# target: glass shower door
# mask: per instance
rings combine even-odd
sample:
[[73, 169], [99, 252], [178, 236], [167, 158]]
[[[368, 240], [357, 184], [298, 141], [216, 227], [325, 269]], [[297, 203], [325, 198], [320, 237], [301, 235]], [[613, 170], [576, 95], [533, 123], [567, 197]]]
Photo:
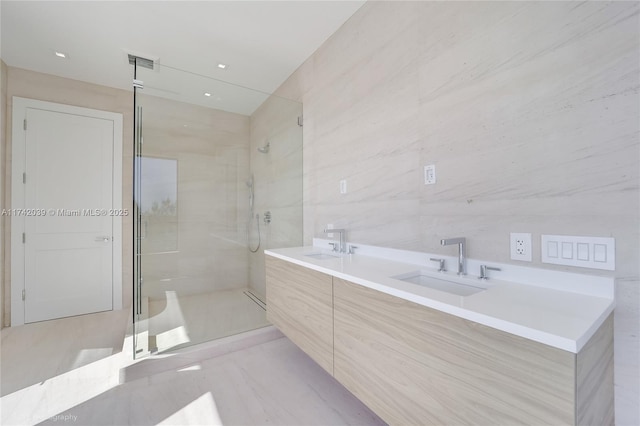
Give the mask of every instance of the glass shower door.
[[[173, 68], [155, 64], [154, 70], [138, 67], [136, 74], [145, 87], [136, 91], [135, 210], [136, 242], [135, 265], [136, 353], [138, 357], [175, 350], [268, 325], [260, 293], [253, 290], [250, 266], [253, 261], [248, 243], [250, 204], [252, 193], [256, 206], [269, 206], [267, 181], [257, 169], [255, 186], [250, 186], [253, 135], [265, 131], [252, 125], [254, 114], [273, 96]], [[260, 168], [266, 166], [269, 158], [262, 155]], [[262, 226], [263, 238], [268, 238], [269, 227]], [[256, 229], [253, 229], [251, 249], [255, 248]], [[283, 147], [274, 141], [272, 145], [276, 152]], [[259, 221], [264, 224], [264, 212], [259, 212]], [[301, 172], [299, 198], [301, 219]], [[301, 153], [301, 139], [295, 142]], [[283, 193], [279, 198], [291, 202]], [[279, 220], [290, 220], [281, 214]]]

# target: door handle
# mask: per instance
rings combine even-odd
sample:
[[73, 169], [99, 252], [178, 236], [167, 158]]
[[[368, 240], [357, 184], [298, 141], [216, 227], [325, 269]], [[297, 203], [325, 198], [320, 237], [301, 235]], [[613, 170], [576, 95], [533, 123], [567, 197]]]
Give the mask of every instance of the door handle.
[[95, 240], [97, 242], [105, 242], [105, 243], [110, 241], [112, 239], [108, 236], [98, 236], [100, 237], [96, 237]]

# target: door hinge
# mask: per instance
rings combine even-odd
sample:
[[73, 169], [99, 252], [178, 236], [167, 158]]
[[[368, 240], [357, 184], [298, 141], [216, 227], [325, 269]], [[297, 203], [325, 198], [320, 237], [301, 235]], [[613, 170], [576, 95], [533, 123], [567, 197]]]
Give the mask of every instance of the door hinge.
[[23, 172], [22, 177], [23, 177], [22, 181], [23, 179], [23, 184], [26, 184], [26, 172]]
[[26, 235], [23, 231], [22, 236], [22, 242], [23, 244], [26, 243]]
[[133, 87], [135, 88], [142, 89], [144, 88], [144, 84], [143, 80], [135, 79], [133, 79]]
[[22, 293], [22, 298], [23, 302], [25, 300], [26, 294], [25, 290], [23, 288]]
[[25, 118], [23, 121], [23, 130], [25, 130], [26, 132], [27, 128], [27, 121]]
[[297, 117], [297, 122], [298, 126], [303, 127], [303, 117], [302, 115]]

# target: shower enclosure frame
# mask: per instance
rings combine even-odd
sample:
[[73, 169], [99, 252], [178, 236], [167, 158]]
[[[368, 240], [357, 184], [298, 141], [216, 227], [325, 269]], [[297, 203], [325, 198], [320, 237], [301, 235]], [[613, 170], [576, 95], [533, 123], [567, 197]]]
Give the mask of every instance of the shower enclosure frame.
[[[267, 128], [266, 133], [281, 132], [274, 145], [272, 139], [263, 136], [257, 139], [252, 140], [254, 129], [252, 125], [247, 124], [247, 155], [247, 159], [241, 161], [246, 162], [247, 172], [242, 172], [237, 168], [238, 173], [246, 173], [252, 176], [254, 167], [253, 163], [256, 161], [262, 164], [262, 174], [259, 179], [254, 179], [251, 191], [260, 191], [260, 202], [272, 202], [264, 198], [273, 195], [281, 201], [286, 200], [287, 206], [281, 207], [275, 206], [276, 210], [270, 205], [253, 206], [254, 213], [251, 213], [252, 207], [245, 204], [248, 213], [244, 216], [246, 221], [246, 237], [244, 241], [232, 239], [242, 246], [246, 252], [247, 260], [246, 272], [247, 280], [245, 286], [249, 286], [244, 293], [245, 299], [250, 300], [252, 305], [260, 306], [264, 313], [263, 299], [264, 295], [264, 289], [255, 294], [252, 289], [254, 274], [262, 275], [258, 277], [264, 282], [264, 270], [260, 263], [264, 257], [262, 250], [266, 248], [275, 248], [302, 244], [302, 132], [300, 122], [303, 107], [299, 103], [259, 92], [252, 91], [262, 96], [257, 112], [262, 107], [277, 111], [284, 109], [295, 115], [287, 119], [287, 130]], [[152, 98], [163, 99], [163, 103], [167, 99], [174, 102], [170, 97], [165, 97], [157, 94], [157, 83], [152, 80], [160, 70], [188, 74], [189, 79], [202, 78], [213, 81], [213, 79], [165, 66], [160, 66], [152, 73], [140, 68], [137, 57], [132, 62], [134, 69], [134, 118], [133, 137], [134, 141], [133, 148], [133, 226], [133, 270], [134, 274], [133, 292], [134, 354], [135, 358], [153, 354], [153, 349], [159, 350], [160, 346], [154, 338], [149, 338], [157, 332], [157, 321], [155, 327], [151, 325], [156, 319], [153, 312], [158, 313], [151, 308], [151, 294], [158, 294], [154, 286], [157, 281], [155, 272], [148, 276], [149, 260], [147, 256], [146, 267], [143, 258], [145, 247], [149, 248], [149, 240], [143, 243], [144, 233], [144, 214], [143, 207], [144, 203], [149, 204], [148, 198], [143, 204], [144, 190], [142, 179], [143, 175], [149, 175], [149, 172], [142, 173], [143, 163], [140, 159], [148, 157], [174, 159], [171, 155], [167, 157], [158, 154], [153, 146], [155, 139], [158, 135], [156, 131], [149, 133], [148, 141], [144, 140], [145, 130], [153, 121], [158, 122], [158, 117], [153, 115], [154, 106], [152, 102], [150, 110], [143, 99], [147, 102]], [[282, 155], [291, 156], [290, 148], [297, 149], [295, 156], [299, 150], [298, 165], [294, 167], [294, 182], [284, 182], [283, 177], [278, 175], [282, 170], [283, 159]], [[275, 226], [284, 221], [290, 222], [295, 225], [299, 224], [290, 241], [282, 241], [282, 234], [280, 230], [270, 237], [271, 215], [274, 211]], [[250, 229], [254, 215], [259, 215], [256, 211], [264, 211], [269, 211], [269, 220], [265, 217], [265, 223], [264, 227], [259, 223], [261, 214], [258, 218], [253, 230]], [[263, 327], [269, 325], [265, 315], [264, 322], [259, 325], [251, 325], [246, 328], [230, 329], [230, 335], [251, 330], [257, 327]], [[256, 246], [251, 246], [250, 234], [256, 230], [259, 244], [255, 254], [252, 249]], [[293, 210], [297, 210], [292, 221], [290, 218], [291, 212], [286, 210], [295, 198]], [[150, 82], [146, 91], [151, 90], [150, 94], [138, 91], [143, 89], [143, 81], [148, 78]], [[239, 186], [235, 196], [241, 204], [249, 202], [245, 198], [242, 203], [241, 191]], [[293, 187], [295, 196], [291, 197], [283, 196], [282, 190], [290, 191]], [[180, 241], [180, 219], [176, 218], [178, 225], [176, 241]], [[225, 239], [225, 231], [222, 227], [222, 234], [217, 236], [212, 233], [212, 237]], [[220, 222], [219, 226], [229, 226], [229, 222]], [[254, 120], [253, 114], [246, 116], [247, 120]], [[215, 79], [214, 83], [230, 85]], [[179, 215], [180, 205], [177, 203], [176, 214]], [[265, 164], [267, 165], [267, 175], [263, 175]], [[176, 202], [180, 195], [180, 188], [176, 194]], [[238, 86], [239, 90], [250, 91], [250, 89], [242, 88]], [[270, 103], [276, 107], [263, 107]], [[151, 143], [150, 147], [145, 147], [145, 142]], [[239, 182], [242, 187], [246, 187], [242, 182], [244, 178]], [[177, 345], [178, 351], [185, 347]], [[191, 344], [203, 343], [195, 340]], [[240, 222], [235, 226], [244, 227]], [[274, 155], [273, 148], [279, 153]], [[179, 244], [179, 250], [185, 250], [184, 245], [181, 249]], [[289, 145], [283, 143], [286, 138]], [[285, 166], [285, 172], [291, 172]], [[283, 147], [290, 150], [281, 151]], [[181, 167], [178, 161], [177, 170]], [[194, 250], [186, 248], [186, 252]], [[142, 113], [145, 108], [145, 118]], [[295, 126], [295, 131], [289, 128]], [[180, 177], [177, 177], [179, 186]], [[175, 102], [185, 102], [179, 100]], [[169, 302], [167, 298], [167, 308]], [[144, 71], [141, 75], [140, 70]], [[172, 281], [168, 279], [163, 281]]]

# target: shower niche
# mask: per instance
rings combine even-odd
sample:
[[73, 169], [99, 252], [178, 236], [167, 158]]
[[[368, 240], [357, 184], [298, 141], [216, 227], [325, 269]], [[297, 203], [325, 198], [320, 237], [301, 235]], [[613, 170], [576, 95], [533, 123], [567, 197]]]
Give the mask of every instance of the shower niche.
[[152, 69], [133, 65], [138, 85], [135, 89], [134, 234], [134, 320], [136, 357], [172, 351], [269, 325], [266, 320], [264, 300], [264, 249], [302, 245], [302, 128], [297, 124], [303, 108], [299, 103], [155, 63]]

